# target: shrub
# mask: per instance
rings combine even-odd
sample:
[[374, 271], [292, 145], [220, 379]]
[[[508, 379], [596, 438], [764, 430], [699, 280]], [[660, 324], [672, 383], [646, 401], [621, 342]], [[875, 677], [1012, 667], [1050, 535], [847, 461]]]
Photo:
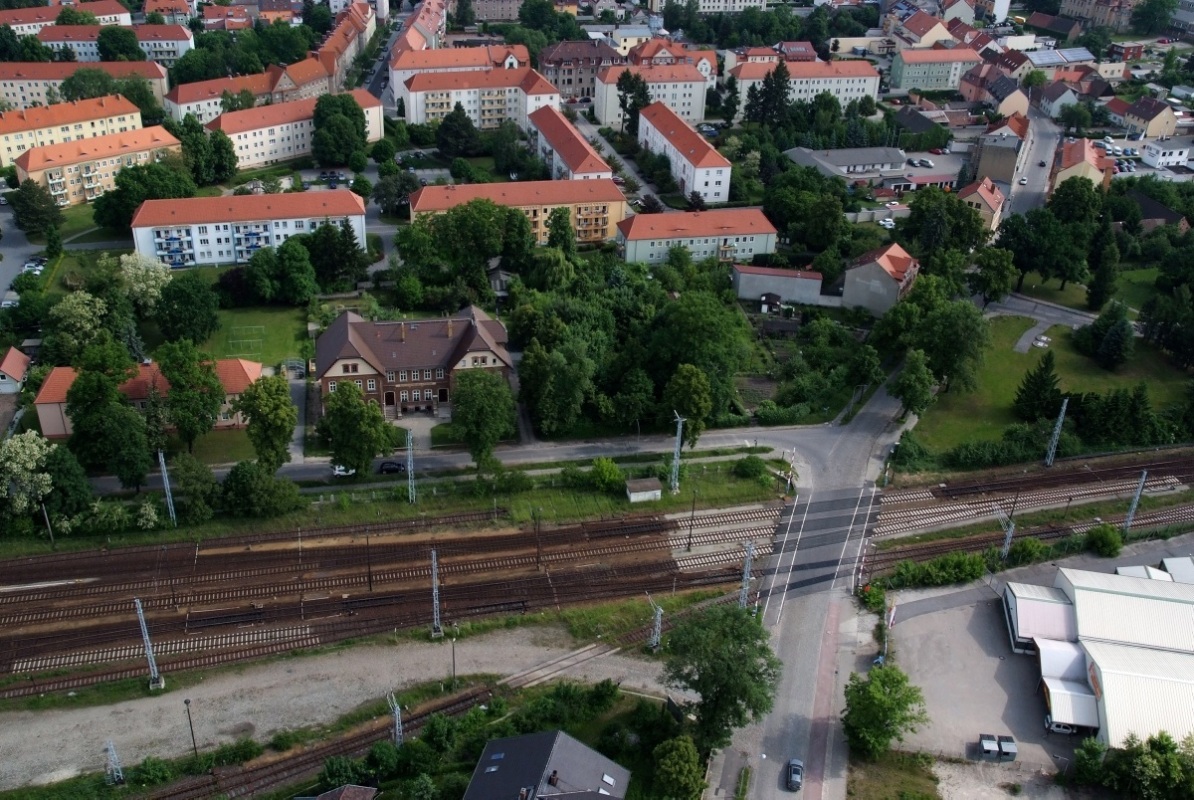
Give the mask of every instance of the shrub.
[[625, 489], [626, 474], [609, 458], [595, 458], [589, 475], [590, 483], [599, 491], [616, 494], [622, 493]]
[[1107, 523], [1103, 523], [1092, 528], [1087, 532], [1085, 540], [1087, 549], [1102, 557], [1109, 558], [1117, 556], [1122, 549], [1123, 541], [1120, 530], [1116, 527]]
[[869, 611], [873, 613], [880, 614], [884, 613], [886, 609], [886, 595], [885, 591], [882, 587], [875, 585], [868, 584], [859, 588], [858, 592], [858, 596], [864, 607]]
[[764, 400], [756, 410], [756, 417], [762, 426], [799, 424], [812, 412], [807, 404], [801, 403], [788, 407], [780, 407], [774, 401]]
[[923, 563], [904, 561], [898, 564], [894, 574], [888, 581], [889, 588], [922, 587], [932, 587], [972, 581], [982, 577], [987, 569], [986, 560], [983, 554], [951, 553]]
[[1074, 760], [1074, 778], [1077, 783], [1085, 785], [1097, 785], [1101, 783], [1103, 778], [1103, 762], [1106, 751], [1106, 746], [1096, 738], [1085, 738], [1075, 751]]
[[767, 480], [770, 475], [770, 470], [765, 461], [758, 456], [750, 455], [735, 462], [732, 469], [733, 474], [737, 477], [749, 480]]
[[132, 785], [139, 787], [149, 787], [166, 783], [174, 779], [175, 775], [173, 768], [169, 763], [156, 757], [149, 756], [141, 764], [132, 771], [131, 780]]
[[283, 730], [274, 734], [269, 741], [268, 746], [271, 750], [278, 752], [284, 752], [298, 745], [303, 741], [303, 737], [298, 732], [289, 730]]
[[263, 754], [264, 748], [257, 742], [249, 738], [243, 738], [231, 743], [221, 745], [211, 754], [215, 766], [225, 766], [245, 763]]
[[1036, 538], [1024, 538], [1014, 542], [1009, 549], [1007, 561], [1008, 565], [1013, 566], [1035, 563], [1044, 560], [1050, 556], [1053, 549]]

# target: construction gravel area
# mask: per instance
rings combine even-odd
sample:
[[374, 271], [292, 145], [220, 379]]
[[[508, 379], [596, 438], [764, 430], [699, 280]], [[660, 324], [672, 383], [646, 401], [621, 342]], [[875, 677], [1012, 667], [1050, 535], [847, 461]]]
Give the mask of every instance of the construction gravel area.
[[1018, 765], [959, 763], [939, 761], [933, 765], [933, 771], [939, 780], [938, 791], [942, 800], [1004, 800], [1009, 797], [1016, 796], [1038, 800], [1072, 800], [1086, 795], [1070, 792], [1056, 784], [1052, 776], [1026, 769], [1020, 769]]
[[[126, 769], [151, 756], [180, 757], [192, 748], [183, 699], [189, 699], [199, 749], [208, 749], [247, 735], [265, 743], [276, 731], [330, 723], [365, 703], [381, 699], [389, 691], [440, 678], [451, 679], [452, 647], [447, 639], [432, 643], [404, 642], [399, 644], [359, 646], [328, 654], [289, 658], [222, 672], [184, 690], [168, 689], [162, 694], [108, 706], [39, 712], [0, 713], [0, 790], [59, 781], [81, 773], [103, 771], [105, 741], [112, 740]], [[457, 674], [513, 674], [573, 651], [577, 646], [566, 632], [556, 627], [531, 627], [500, 631], [455, 642]], [[624, 690], [662, 696], [661, 663], [617, 652], [576, 666], [559, 675], [591, 683], [607, 678], [620, 682]]]

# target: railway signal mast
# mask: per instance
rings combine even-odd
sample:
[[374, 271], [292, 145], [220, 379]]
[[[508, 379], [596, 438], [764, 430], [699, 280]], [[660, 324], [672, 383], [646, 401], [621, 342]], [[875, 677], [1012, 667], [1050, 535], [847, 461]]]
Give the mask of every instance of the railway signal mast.
[[403, 726], [401, 712], [401, 707], [397, 700], [394, 693], [390, 692], [387, 697], [387, 700], [395, 721], [394, 736], [394, 741], [395, 745], [400, 747], [403, 743]]
[[125, 781], [123, 774], [121, 763], [113, 742], [110, 740], [105, 744], [106, 760], [106, 774], [105, 778], [108, 785], [123, 785]]
[[1053, 465], [1056, 452], [1062, 430], [1068, 404], [1068, 396], [1063, 401], [1050, 441], [1045, 461], [1045, 466], [1050, 467]]
[[1005, 537], [1001, 553], [1001, 560], [1007, 559], [1015, 529], [1015, 522], [1005, 513], [1001, 507], [995, 505], [994, 512], [996, 517], [1005, 531]]
[[748, 607], [749, 603], [749, 592], [752, 574], [752, 570], [754, 553], [754, 541], [748, 543], [746, 555], [744, 562], [743, 575], [739, 598], [739, 607], [744, 609]]
[[647, 598], [653, 609], [653, 623], [652, 632], [648, 641], [648, 646], [652, 651], [656, 651], [660, 648], [661, 641], [663, 608], [655, 604], [648, 591]]
[[158, 459], [163, 482], [165, 498], [168, 512], [173, 526], [177, 528], [177, 522], [170, 483], [163, 451], [158, 449]]
[[417, 503], [417, 491], [414, 472], [414, 457], [413, 452], [414, 448], [413, 435], [408, 429], [406, 447], [407, 451], [406, 456], [406, 467], [408, 487], [408, 501], [412, 504]]
[[432, 601], [433, 599], [433, 619], [431, 633], [432, 639], [440, 638], [444, 635], [441, 623], [438, 572], [437, 555], [436, 550], [432, 548], [431, 553]]
[[1147, 475], [1147, 470], [1143, 470], [1141, 474], [1139, 482], [1128, 512], [1126, 516], [1123, 528], [1123, 537], [1126, 539], [1129, 532], [1140, 500], [1145, 486]]
[[686, 420], [675, 411], [674, 412], [677, 427], [670, 476], [670, 490], [674, 494], [679, 493], [679, 472], [682, 443], [683, 424]]
[[165, 678], [160, 675], [140, 600], [135, 598], [134, 602], [150, 671], [149, 689], [154, 690], [165, 688]]

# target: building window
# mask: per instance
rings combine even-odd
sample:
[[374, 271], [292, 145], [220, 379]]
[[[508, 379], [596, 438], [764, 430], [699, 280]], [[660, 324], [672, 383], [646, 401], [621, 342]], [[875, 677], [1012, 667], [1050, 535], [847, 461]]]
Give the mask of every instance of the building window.
[[395, 371], [386, 371], [386, 380], [389, 384], [395, 382]]
[[444, 379], [444, 368], [436, 368], [436, 379]]
[[367, 387], [368, 391], [376, 391], [376, 379], [368, 379], [367, 383]]
[[432, 371], [429, 369], [423, 371], [423, 379], [428, 381], [432, 379]]
[[362, 389], [362, 381], [360, 380], [353, 381], [356, 385], [358, 389]]
[[421, 394], [420, 390], [414, 390], [412, 393], [412, 401], [419, 401], [421, 398]]
[[399, 382], [407, 382], [407, 370], [403, 370], [399, 372], [399, 376], [398, 378]]
[[408, 401], [409, 397], [407, 391], [401, 391], [399, 395], [400, 402], [404, 403]]
[[335, 393], [337, 386], [337, 381], [329, 381], [328, 387], [329, 393]]

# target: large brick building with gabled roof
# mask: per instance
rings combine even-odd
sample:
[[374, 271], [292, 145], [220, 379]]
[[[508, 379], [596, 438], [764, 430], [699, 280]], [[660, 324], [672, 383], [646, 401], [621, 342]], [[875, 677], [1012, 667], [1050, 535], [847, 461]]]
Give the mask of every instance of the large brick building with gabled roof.
[[411, 321], [369, 321], [352, 312], [342, 313], [316, 340], [316, 376], [324, 398], [347, 380], [355, 383], [368, 401], [379, 403], [388, 419], [416, 411], [437, 412], [441, 405], [450, 402], [457, 376], [464, 370], [479, 369], [498, 372], [508, 378], [514, 365], [506, 348], [507, 334], [503, 325], [475, 306], [470, 306], [452, 318]]

